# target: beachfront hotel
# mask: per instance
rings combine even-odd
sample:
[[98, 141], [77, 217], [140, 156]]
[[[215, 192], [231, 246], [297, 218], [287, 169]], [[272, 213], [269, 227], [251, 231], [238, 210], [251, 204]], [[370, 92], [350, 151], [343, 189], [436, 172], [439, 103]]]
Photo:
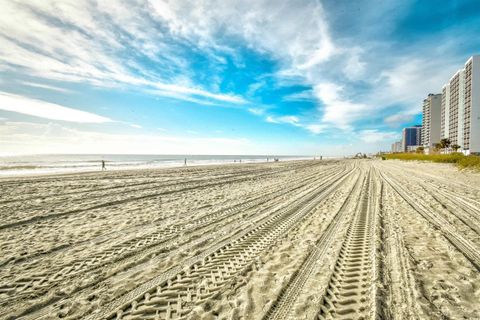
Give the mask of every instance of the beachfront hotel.
[[423, 102], [423, 115], [421, 131], [421, 144], [425, 149], [427, 153], [430, 148], [440, 141], [441, 125], [441, 117], [442, 107], [441, 109], [442, 94], [434, 94], [430, 93], [427, 98]]
[[[448, 138], [452, 145], [458, 145], [464, 154], [480, 153], [480, 56], [473, 56], [465, 63], [465, 67], [455, 73], [447, 84], [442, 88], [440, 130], [441, 138]], [[424, 108], [424, 119], [429, 117], [425, 112]]]
[[465, 97], [464, 104], [465, 102], [464, 117], [464, 149], [469, 151], [469, 153], [480, 153], [480, 56], [477, 55], [470, 58], [465, 65]]

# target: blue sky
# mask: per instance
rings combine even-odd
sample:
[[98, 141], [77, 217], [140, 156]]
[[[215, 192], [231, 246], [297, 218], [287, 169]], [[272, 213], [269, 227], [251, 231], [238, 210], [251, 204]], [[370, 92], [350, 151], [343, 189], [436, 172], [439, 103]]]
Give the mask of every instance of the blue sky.
[[344, 0], [312, 1], [83, 1], [0, 1], [0, 155], [43, 153], [281, 154], [340, 155], [387, 150], [392, 142], [399, 137], [402, 126], [421, 123], [421, 102], [428, 93], [440, 92], [442, 86], [469, 57], [480, 52], [480, 1], [470, 1], [350, 1]]

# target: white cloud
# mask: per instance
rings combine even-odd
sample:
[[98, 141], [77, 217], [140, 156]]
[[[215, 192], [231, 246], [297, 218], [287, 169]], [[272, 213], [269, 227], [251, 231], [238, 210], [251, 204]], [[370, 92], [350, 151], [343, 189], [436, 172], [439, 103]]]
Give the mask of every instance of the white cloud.
[[345, 66], [342, 71], [348, 79], [354, 81], [363, 79], [365, 75], [366, 68], [367, 66], [366, 62], [361, 60], [362, 52], [361, 48], [356, 47], [351, 49], [347, 53], [347, 57]]
[[265, 112], [265, 110], [260, 108], [248, 108], [248, 111], [253, 114], [256, 115], [263, 115]]
[[393, 67], [382, 72], [377, 81], [383, 85], [383, 89], [377, 92], [377, 100], [385, 103], [390, 102], [405, 103], [412, 106], [411, 108], [406, 110], [406, 113], [413, 114], [420, 112], [423, 99], [430, 93], [437, 93], [441, 92], [442, 87], [450, 78], [458, 68], [462, 67], [462, 64], [448, 58], [434, 59], [421, 59], [413, 56], [409, 56], [401, 59], [393, 64]]
[[217, 35], [221, 33], [240, 37], [256, 50], [263, 51], [285, 60], [290, 64], [299, 69], [306, 69], [326, 60], [333, 54], [335, 48], [330, 37], [323, 8], [319, 2], [302, 1], [278, 3], [266, 0], [250, 1], [207, 1], [202, 2], [174, 1], [166, 3], [162, 1], [149, 1], [158, 17], [166, 22], [170, 31], [174, 34], [193, 39], [199, 39], [207, 46], [213, 46], [217, 41]]
[[186, 87], [173, 84], [149, 83], [148, 84], [157, 88], [162, 92], [168, 93], [183, 94], [189, 96], [198, 96], [206, 98], [210, 98], [214, 100], [231, 103], [240, 104], [246, 103], [246, 100], [239, 96], [231, 94], [221, 94], [211, 93], [207, 91], [196, 88]]
[[143, 127], [141, 125], [135, 124], [130, 124], [130, 128], [131, 127], [138, 129], [142, 129]]
[[[365, 72], [365, 64], [361, 59], [363, 51], [357, 47], [340, 46], [334, 43], [330, 34], [326, 14], [320, 2], [303, 0], [292, 3], [288, 2], [278, 3], [266, 0], [252, 1], [219, 1], [207, 0], [202, 2], [176, 1], [140, 1], [133, 3], [111, 2], [92, 3], [66, 0], [59, 3], [47, 1], [31, 1], [27, 3], [9, 2], [0, 15], [0, 28], [7, 30], [16, 41], [0, 36], [0, 65], [16, 65], [25, 68], [33, 75], [55, 80], [90, 83], [97, 86], [130, 86], [151, 94], [207, 105], [236, 104], [249, 103], [242, 97], [232, 93], [212, 92], [191, 81], [191, 65], [172, 43], [183, 42], [195, 46], [218, 63], [225, 63], [225, 59], [216, 53], [228, 54], [235, 60], [239, 60], [237, 52], [223, 43], [221, 39], [233, 37], [242, 39], [249, 48], [276, 58], [279, 62], [280, 70], [275, 73], [281, 82], [287, 78], [297, 83], [301, 81], [314, 87], [324, 85], [326, 68], [331, 69], [328, 63], [334, 57], [346, 57], [347, 64], [344, 72], [347, 76], [358, 77]], [[327, 105], [325, 109], [319, 108], [319, 113], [323, 114], [323, 122], [346, 129], [357, 116], [338, 119], [360, 105], [345, 99], [338, 89], [334, 108], [314, 91], [307, 90], [303, 92], [284, 97], [285, 101], [321, 100]], [[163, 72], [157, 72], [139, 64], [133, 59], [125, 58], [129, 52], [139, 55], [146, 55]], [[248, 94], [252, 95], [264, 85], [264, 80], [260, 80], [249, 87]], [[39, 17], [35, 12], [39, 12], [46, 17], [54, 17], [64, 22], [61, 26]], [[19, 25], [18, 20], [26, 21]], [[76, 28], [65, 27], [70, 24]], [[338, 112], [333, 109], [345, 109]], [[218, 88], [218, 84], [210, 87]]]
[[279, 122], [294, 124], [294, 125], [299, 123], [299, 118], [296, 116], [288, 115], [290, 116], [282, 116], [278, 118], [277, 118]]
[[314, 134], [319, 134], [323, 132], [330, 127], [328, 124], [318, 123], [312, 123], [299, 118], [301, 117], [291, 115], [275, 117], [270, 115], [268, 115], [265, 119], [266, 122], [278, 124], [287, 124], [292, 125], [296, 127], [302, 128]]
[[219, 102], [208, 100], [195, 98], [187, 95], [181, 94], [175, 92], [171, 92], [160, 90], [153, 90], [147, 89], [149, 90], [144, 90], [145, 92], [155, 96], [166, 97], [172, 98], [197, 104], [206, 105], [216, 106], [220, 105]]
[[314, 87], [314, 93], [323, 103], [323, 111], [322, 122], [332, 124], [337, 127], [341, 128], [349, 131], [351, 123], [364, 117], [366, 112], [369, 108], [368, 106], [360, 103], [355, 103], [345, 99], [341, 96], [343, 88], [334, 83], [325, 82], [319, 84]]
[[[286, 121], [273, 116], [266, 117], [266, 121], [288, 124], [305, 128], [313, 133], [323, 132], [328, 126], [352, 131], [356, 121], [372, 116], [373, 112], [394, 105], [402, 115], [419, 113], [421, 100], [430, 92], [438, 92], [443, 84], [461, 64], [445, 59], [418, 58], [420, 51], [402, 47], [402, 53], [390, 52], [392, 43], [365, 39], [356, 34], [350, 38], [336, 38], [331, 35], [328, 22], [334, 20], [330, 12], [326, 13], [321, 2], [304, 0], [282, 2], [265, 0], [199, 1], [184, 1], [140, 0], [132, 2], [103, 1], [97, 2], [68, 0], [60, 1], [33, 0], [29, 1], [4, 1], [0, 15], [0, 30], [7, 30], [8, 37], [0, 34], [0, 70], [22, 70], [37, 77], [70, 82], [86, 82], [96, 86], [110, 87], [125, 86], [155, 95], [206, 105], [247, 104], [246, 98], [230, 92], [220, 92], [218, 70], [212, 70], [207, 84], [195, 82], [190, 59], [182, 54], [184, 50], [178, 44], [186, 44], [218, 65], [227, 63], [223, 55], [230, 56], [239, 68], [243, 62], [239, 52], [235, 51], [239, 40], [249, 48], [276, 60], [279, 70], [270, 71], [277, 77], [277, 85], [303, 84], [314, 89], [284, 97], [284, 101], [301, 101], [311, 99], [319, 103], [315, 124], [298, 117], [298, 121]], [[391, 2], [371, 5], [358, 17], [368, 31], [374, 31], [379, 27], [372, 23], [382, 16], [391, 16], [380, 28], [394, 28], [395, 18], [404, 14], [398, 10], [409, 6]], [[359, 81], [368, 92], [361, 96], [352, 96], [348, 81]], [[437, 41], [426, 50], [422, 47], [421, 54], [438, 55], [436, 48], [442, 46], [446, 41]], [[248, 88], [247, 96], [254, 95], [264, 84], [262, 79]], [[151, 59], [153, 69], [140, 63], [137, 57]], [[248, 112], [265, 117], [266, 111], [251, 107]], [[235, 39], [235, 47], [231, 49], [225, 39]], [[385, 119], [388, 124], [399, 118]], [[49, 17], [63, 23], [53, 23]]]
[[297, 101], [315, 101], [315, 97], [313, 94], [312, 90], [305, 90], [300, 92], [299, 92], [283, 96], [282, 99], [284, 101], [294, 102]]
[[62, 88], [55, 86], [38, 83], [23, 81], [22, 84], [25, 85], [32, 87], [40, 88], [65, 93], [71, 93], [72, 91], [68, 89]]
[[[173, 136], [162, 133], [154, 134], [117, 134], [97, 132], [89, 130], [71, 128], [70, 124], [14, 122], [8, 121], [0, 126], [0, 155], [64, 153], [116, 154], [125, 152], [126, 148], [132, 154], [268, 154], [276, 154], [333, 155], [333, 156], [354, 154], [358, 152], [375, 152], [379, 147], [370, 141], [379, 141], [378, 137], [383, 134], [373, 130], [365, 130], [359, 134], [367, 143], [341, 144], [329, 141], [319, 142], [305, 142], [300, 144], [295, 140], [284, 139], [273, 145], [270, 141], [257, 141], [253, 142], [248, 139], [240, 137], [232, 138], [225, 138], [194, 136]], [[384, 145], [388, 147], [391, 141], [387, 141]], [[314, 131], [322, 128], [312, 127]], [[388, 135], [383, 135], [387, 139]]]
[[[278, 3], [265, 0], [261, 1], [236, 1], [222, 2], [214, 1], [196, 2], [194, 6], [184, 2], [150, 2], [158, 16], [167, 22], [168, 27], [172, 33], [210, 45], [216, 42], [219, 34], [239, 37], [251, 48], [259, 52], [264, 52], [278, 59], [280, 63], [280, 70], [275, 73], [280, 81], [290, 84], [301, 82], [316, 87], [316, 93], [310, 90], [285, 96], [283, 101], [322, 101], [326, 108], [320, 107], [319, 111], [322, 115], [322, 123], [308, 124], [310, 129], [299, 120], [293, 121], [267, 115], [265, 121], [273, 123], [286, 123], [296, 126], [302, 126], [315, 134], [325, 129], [326, 124], [350, 130], [350, 123], [366, 115], [361, 112], [366, 109], [365, 105], [347, 100], [340, 89], [336, 89], [334, 100], [325, 100], [329, 95], [321, 89], [327, 85], [338, 86], [333, 82], [325, 83], [325, 73], [326, 63], [336, 56], [345, 57], [347, 62], [344, 73], [351, 78], [358, 78], [365, 72], [366, 64], [361, 59], [363, 51], [358, 47], [340, 47], [334, 43], [330, 34], [326, 14], [321, 3], [317, 1], [303, 1]], [[258, 81], [250, 86], [248, 91], [251, 96], [264, 85], [264, 81]]]
[[0, 92], [0, 110], [15, 112], [47, 119], [83, 123], [100, 123], [111, 122], [112, 120], [106, 117], [91, 113], [63, 106], [56, 104], [12, 94]]
[[359, 132], [359, 136], [360, 140], [366, 143], [372, 143], [387, 142], [392, 140], [398, 138], [399, 134], [400, 133], [394, 132], [383, 132], [376, 129], [370, 129], [368, 130], [363, 130]]
[[0, 127], [0, 149], [2, 154], [33, 154], [56, 153], [89, 153], [108, 154], [123, 153], [127, 150], [134, 154], [239, 154], [236, 152], [251, 153], [252, 145], [248, 139], [241, 138], [184, 137], [165, 135], [151, 135], [137, 134], [133, 135], [104, 133], [85, 130], [75, 129], [56, 123], [43, 124], [23, 122], [7, 122]]
[[265, 119], [266, 122], [273, 123], [279, 123], [278, 120], [277, 120], [273, 117], [271, 116], [267, 116]]
[[267, 122], [274, 123], [285, 123], [290, 124], [296, 126], [301, 126], [299, 122], [301, 122], [300, 121], [299, 117], [291, 115], [275, 117], [270, 115], [265, 118], [265, 119]]
[[264, 80], [260, 80], [260, 81], [254, 83], [250, 85], [249, 86], [247, 91], [247, 95], [250, 96], [256, 95], [254, 94], [266, 84]]
[[307, 125], [304, 127], [312, 133], [315, 134], [319, 134], [323, 132], [324, 132], [324, 130], [328, 128], [328, 126], [323, 124], [309, 124], [311, 125]]
[[396, 114], [386, 117], [384, 121], [387, 124], [391, 126], [398, 126], [402, 124], [403, 123], [411, 121], [413, 119], [413, 115], [409, 114], [404, 114], [398, 113], [400, 114]]
[[[174, 82], [178, 79], [188, 79], [191, 71], [189, 64], [175, 48], [166, 34], [158, 30], [158, 23], [152, 19], [148, 3], [141, 1], [137, 3], [107, 2], [94, 3], [83, 1], [66, 0], [61, 2], [43, 1], [16, 2], [10, 1], [3, 3], [0, 13], [0, 30], [8, 30], [8, 37], [0, 34], [0, 68], [17, 71], [23, 69], [25, 73], [41, 78], [73, 82], [84, 82], [103, 87], [127, 86], [141, 90], [158, 90], [155, 94], [182, 100], [203, 99], [226, 103], [241, 104], [246, 102], [243, 98], [233, 94], [216, 92], [211, 92], [200, 86], [183, 81]], [[147, 56], [161, 72], [156, 72], [138, 63], [131, 57], [132, 53], [139, 56]], [[54, 23], [55, 20], [61, 20], [62, 24]]]

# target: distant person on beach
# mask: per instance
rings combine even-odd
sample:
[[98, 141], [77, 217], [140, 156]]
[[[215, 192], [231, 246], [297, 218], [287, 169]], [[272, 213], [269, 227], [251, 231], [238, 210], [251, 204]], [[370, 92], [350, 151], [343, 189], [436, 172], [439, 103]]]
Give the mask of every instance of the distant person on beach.
[[185, 158], [184, 161], [184, 166], [188, 165], [187, 164], [187, 158]]
[[105, 161], [103, 160], [101, 161], [102, 171], [106, 170]]

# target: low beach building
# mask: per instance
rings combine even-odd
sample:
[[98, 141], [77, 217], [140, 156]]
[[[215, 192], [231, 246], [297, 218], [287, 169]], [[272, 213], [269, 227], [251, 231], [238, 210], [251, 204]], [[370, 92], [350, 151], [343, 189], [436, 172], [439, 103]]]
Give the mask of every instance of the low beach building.
[[422, 147], [419, 145], [410, 145], [412, 146], [408, 146], [406, 151], [409, 152], [416, 152], [419, 147]]
[[394, 142], [391, 146], [391, 152], [394, 153], [403, 152], [402, 149], [402, 141], [398, 141]]

